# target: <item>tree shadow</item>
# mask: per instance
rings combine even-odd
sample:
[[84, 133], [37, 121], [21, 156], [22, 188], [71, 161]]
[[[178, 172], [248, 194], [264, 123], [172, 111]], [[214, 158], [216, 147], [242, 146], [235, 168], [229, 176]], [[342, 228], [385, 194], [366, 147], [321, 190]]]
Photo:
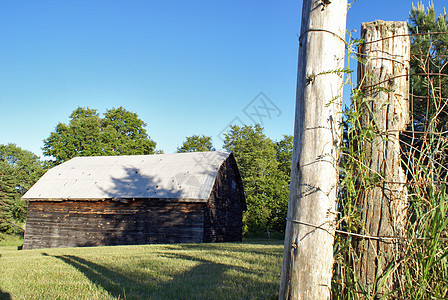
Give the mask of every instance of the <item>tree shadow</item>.
[[[190, 261], [195, 265], [185, 271], [171, 270], [168, 275], [172, 279], [167, 281], [167, 274], [159, 274], [155, 272], [144, 272], [152, 266], [143, 264], [131, 269], [112, 269], [77, 256], [69, 255], [49, 255], [43, 252], [42, 255], [56, 258], [73, 267], [83, 274], [93, 284], [101, 287], [112, 296], [119, 299], [212, 299], [224, 294], [226, 298], [238, 298], [242, 297], [227, 283], [236, 281], [238, 285], [246, 285], [248, 276], [261, 275], [262, 271], [254, 271], [248, 268], [220, 263], [213, 262], [208, 260], [184, 254], [160, 252], [159, 256], [175, 260]], [[271, 283], [269, 290], [276, 290], [277, 286]], [[263, 291], [255, 291], [256, 294], [262, 295]], [[250, 298], [260, 298], [253, 294]]]
[[141, 198], [150, 199], [148, 198], [167, 199], [192, 198], [191, 197], [198, 194], [202, 187], [202, 185], [196, 176], [201, 176], [208, 173], [204, 171], [192, 174], [188, 171], [175, 173], [171, 175], [162, 170], [160, 176], [151, 176], [143, 174], [139, 168], [130, 166], [124, 166], [122, 171], [125, 175], [113, 177], [109, 179], [113, 186], [109, 187], [99, 187], [97, 188], [111, 199]]
[[118, 272], [76, 256], [70, 255], [49, 255], [46, 253], [42, 253], [42, 255], [56, 258], [73, 267], [85, 275], [92, 283], [102, 287], [113, 297], [121, 299], [126, 299], [126, 295], [131, 291], [128, 289], [133, 288], [139, 290], [140, 288], [135, 280], [124, 275]]
[[[199, 186], [199, 182], [192, 182], [192, 177], [187, 174], [177, 174], [168, 180], [146, 175], [137, 167], [123, 167], [123, 176], [111, 177], [112, 186], [107, 189], [102, 189], [102, 192], [107, 194], [108, 198], [113, 199], [110, 203], [111, 207], [116, 213], [98, 215], [108, 229], [107, 235], [103, 239], [102, 245], [128, 245], [151, 244], [182, 242], [201, 242], [203, 237], [199, 230], [202, 225], [201, 217], [203, 212], [196, 207], [200, 204], [175, 205], [172, 199], [184, 197], [185, 187], [190, 190], [193, 183]], [[99, 244], [85, 244], [82, 246], [94, 246]]]
[[[236, 259], [241, 257], [240, 251], [235, 251], [235, 245], [241, 243], [230, 243], [213, 243], [207, 244], [207, 248], [210, 251], [218, 251], [220, 256], [227, 256]], [[266, 249], [245, 249], [244, 252], [253, 255], [276, 256], [278, 255], [278, 251], [274, 248], [268, 250]], [[203, 250], [203, 245], [199, 244], [178, 244], [175, 246], [173, 246], [173, 250], [175, 249], [189, 251], [194, 251]], [[266, 245], [267, 242], [273, 245], [280, 244], [278, 245], [283, 245], [283, 240], [261, 240], [259, 241], [251, 242], [251, 245], [259, 244], [262, 245]], [[242, 241], [241, 244], [245, 244]], [[169, 245], [165, 247], [169, 247]]]
[[11, 298], [10, 294], [6, 292], [3, 292], [1, 289], [0, 291], [0, 300], [10, 300]]
[[[113, 270], [101, 265], [73, 255], [59, 255], [53, 256], [43, 253], [43, 255], [56, 258], [73, 267], [85, 275], [92, 283], [101, 287], [114, 297], [120, 299], [173, 298], [178, 298], [180, 293], [185, 298], [189, 298], [187, 294], [189, 290], [195, 293], [194, 297], [204, 298], [200, 294], [207, 292], [207, 287], [219, 285], [223, 275], [230, 266], [200, 260], [198, 265], [186, 271], [173, 276], [173, 279], [167, 282], [163, 282], [160, 278], [148, 274], [137, 272], [130, 273], [125, 270]], [[167, 255], [167, 257], [175, 259], [182, 259], [185, 257], [174, 255]], [[215, 271], [214, 276], [210, 278], [210, 268]]]
[[[98, 186], [98, 190], [104, 193], [108, 198], [115, 199], [122, 199], [139, 197], [143, 197], [160, 193], [163, 195], [166, 191], [159, 189], [160, 182], [154, 177], [142, 174], [140, 170], [137, 167], [125, 166], [117, 173], [124, 173], [120, 175], [116, 174], [116, 178], [112, 176], [104, 180], [106, 181]], [[113, 186], [107, 186], [110, 182]]]

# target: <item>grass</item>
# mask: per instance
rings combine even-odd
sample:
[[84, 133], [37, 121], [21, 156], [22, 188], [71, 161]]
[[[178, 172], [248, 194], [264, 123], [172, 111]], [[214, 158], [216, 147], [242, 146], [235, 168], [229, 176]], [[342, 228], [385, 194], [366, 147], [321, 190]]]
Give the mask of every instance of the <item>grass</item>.
[[176, 299], [271, 299], [276, 298], [280, 279], [282, 252], [282, 240], [252, 240], [241, 243], [187, 244], [69, 248], [59, 248], [17, 251], [15, 246], [0, 246], [0, 299]]
[[23, 245], [23, 236], [19, 235], [6, 234], [2, 234], [1, 236], [0, 234], [0, 247], [10, 247], [15, 248], [16, 251], [17, 249], [17, 248]]

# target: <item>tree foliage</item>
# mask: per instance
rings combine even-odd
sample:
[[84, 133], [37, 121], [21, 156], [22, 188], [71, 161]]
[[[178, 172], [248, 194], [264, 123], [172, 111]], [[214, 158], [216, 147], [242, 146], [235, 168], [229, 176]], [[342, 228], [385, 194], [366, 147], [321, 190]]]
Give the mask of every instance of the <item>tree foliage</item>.
[[285, 177], [289, 181], [291, 170], [292, 159], [293, 141], [293, 136], [291, 135], [283, 135], [283, 139], [277, 142], [276, 143], [276, 158], [279, 164], [279, 168], [283, 173]]
[[145, 128], [146, 124], [139, 118], [137, 114], [128, 111], [122, 107], [107, 110], [102, 119], [96, 109], [79, 107], [72, 112], [68, 125], [60, 122], [47, 139], [44, 140], [43, 154], [55, 158], [54, 164], [59, 164], [76, 156], [124, 155], [133, 155], [154, 154], [155, 150], [156, 144], [148, 135]]
[[36, 155], [13, 144], [0, 145], [0, 231], [5, 232], [11, 231], [14, 221], [24, 222], [26, 218], [26, 211], [27, 203], [21, 200], [21, 196], [42, 176], [46, 169], [45, 165]]
[[448, 120], [448, 107], [431, 99], [437, 98], [444, 99], [448, 98], [448, 35], [448, 21], [446, 12], [436, 17], [436, 13], [433, 5], [431, 2], [425, 11], [424, 4], [418, 4], [418, 7], [413, 6], [410, 13], [409, 24], [410, 33], [415, 34], [411, 38], [411, 81], [412, 85], [414, 122], [417, 129], [422, 130], [427, 129], [428, 125], [428, 120], [436, 113], [440, 113], [439, 120], [439, 124], [432, 124], [439, 128], [445, 125]]
[[203, 135], [201, 136], [197, 135], [193, 135], [193, 136], [188, 137], [187, 136], [186, 141], [183, 142], [182, 146], [177, 149], [177, 153], [192, 152], [213, 151], [216, 149], [214, 148], [211, 140], [212, 138], [208, 136]]
[[[286, 178], [284, 171], [285, 166], [288, 159], [284, 154], [289, 153], [287, 139], [283, 142], [277, 144], [265, 135], [261, 126], [257, 124], [254, 126], [246, 126], [240, 127], [235, 125], [231, 127], [230, 131], [225, 135], [224, 148], [234, 153], [242, 178], [246, 196], [247, 204], [247, 210], [244, 215], [243, 223], [246, 231], [253, 232], [268, 229], [272, 229], [278, 231], [283, 231], [285, 227], [285, 221], [288, 199], [288, 191], [289, 173]], [[284, 160], [279, 162], [278, 158], [282, 158]]]

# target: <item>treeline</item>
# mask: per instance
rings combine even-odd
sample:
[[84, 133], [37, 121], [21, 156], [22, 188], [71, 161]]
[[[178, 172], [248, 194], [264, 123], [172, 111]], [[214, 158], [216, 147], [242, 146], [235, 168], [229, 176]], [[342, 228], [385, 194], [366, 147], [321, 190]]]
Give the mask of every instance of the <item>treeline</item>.
[[21, 196], [43, 175], [48, 167], [46, 163], [40, 160], [38, 156], [13, 144], [0, 145], [0, 233], [11, 233], [15, 232], [20, 233], [21, 228], [15, 224], [22, 224], [26, 218], [27, 203], [21, 200]]
[[[68, 124], [58, 123], [54, 130], [43, 142], [42, 153], [51, 160], [42, 160], [36, 155], [13, 144], [0, 145], [0, 232], [7, 233], [15, 232], [25, 222], [27, 203], [21, 200], [21, 196], [50, 168], [77, 156], [130, 155], [143, 155], [164, 153], [156, 148], [156, 142], [151, 139], [146, 130], [147, 124], [140, 119], [137, 114], [129, 111], [122, 107], [109, 109], [101, 116], [96, 109], [78, 107], [70, 115]], [[285, 135], [281, 141], [274, 141], [265, 135], [263, 127], [259, 125], [232, 126], [225, 136], [223, 148], [234, 153], [241, 173], [246, 195], [248, 210], [243, 214], [244, 233], [270, 230], [275, 231], [284, 231], [288, 198], [288, 189], [293, 141], [292, 136]], [[203, 135], [193, 135], [186, 138], [177, 152], [215, 151], [211, 137]]]

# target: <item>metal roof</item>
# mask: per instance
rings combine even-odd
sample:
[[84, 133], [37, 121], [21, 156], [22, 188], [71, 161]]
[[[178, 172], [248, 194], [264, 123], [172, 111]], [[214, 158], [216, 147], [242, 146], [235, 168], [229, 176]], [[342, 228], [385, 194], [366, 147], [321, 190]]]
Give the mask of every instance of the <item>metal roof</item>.
[[33, 201], [89, 200], [108, 199], [149, 198], [181, 199], [204, 202], [208, 199], [214, 184], [217, 173], [223, 162], [228, 158], [231, 153], [222, 151], [212, 151], [208, 152], [200, 152], [168, 154], [125, 156], [110, 156], [76, 157], [47, 171], [25, 194], [21, 199]]

